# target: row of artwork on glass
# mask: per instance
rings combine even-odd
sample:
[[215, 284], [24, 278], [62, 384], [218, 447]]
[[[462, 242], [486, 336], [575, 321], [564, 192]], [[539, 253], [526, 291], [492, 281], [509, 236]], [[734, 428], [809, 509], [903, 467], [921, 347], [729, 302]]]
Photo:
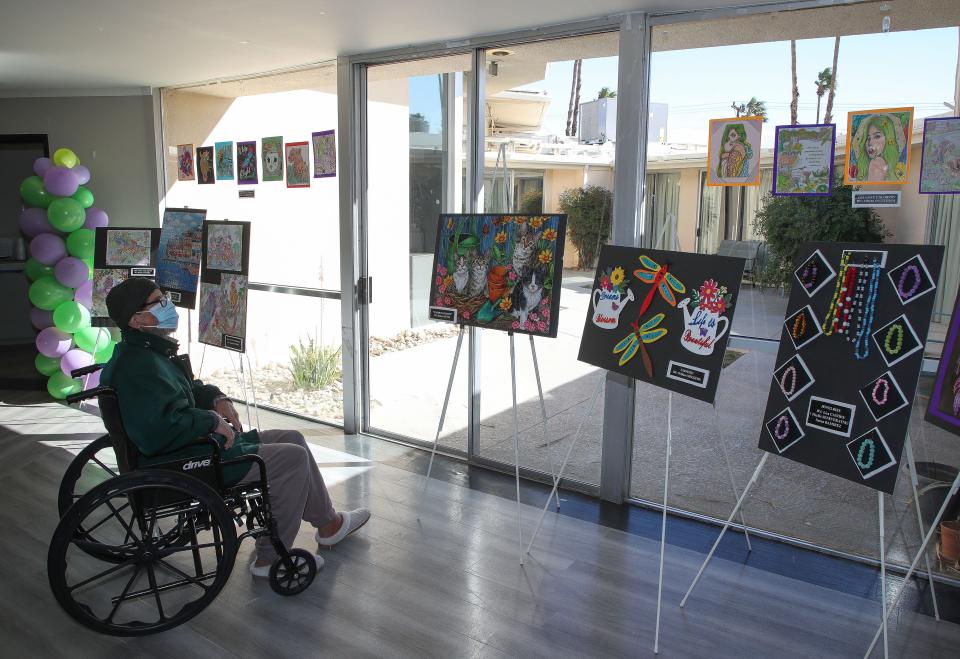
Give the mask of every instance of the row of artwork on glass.
[[193, 144], [182, 144], [177, 146], [177, 181], [196, 181], [200, 184], [213, 184], [217, 181], [236, 181], [241, 185], [252, 185], [260, 182], [285, 181], [289, 188], [310, 187], [311, 151], [312, 146], [312, 178], [334, 177], [336, 173], [336, 142], [334, 129], [312, 133], [311, 141], [284, 142], [281, 136], [267, 137], [260, 139], [260, 152], [258, 157], [256, 141], [233, 142], [229, 141], [217, 142], [212, 146], [203, 146], [195, 148]]
[[[910, 179], [913, 108], [905, 107], [849, 112], [848, 116], [843, 180], [846, 185], [905, 185]], [[831, 195], [833, 185], [836, 124], [777, 125], [775, 139], [773, 196], [808, 195]], [[711, 119], [709, 129], [707, 186], [756, 186], [760, 184], [760, 142], [763, 116]], [[925, 119], [918, 191], [922, 194], [954, 194], [960, 192], [960, 117]]]

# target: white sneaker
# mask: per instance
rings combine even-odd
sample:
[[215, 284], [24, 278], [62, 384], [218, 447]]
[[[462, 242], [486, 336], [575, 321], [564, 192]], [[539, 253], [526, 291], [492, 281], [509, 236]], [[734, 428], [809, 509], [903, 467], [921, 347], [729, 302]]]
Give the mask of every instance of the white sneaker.
[[340, 513], [343, 521], [339, 530], [331, 536], [321, 537], [318, 530], [316, 534], [316, 540], [319, 546], [324, 548], [328, 548], [337, 544], [353, 533], [361, 528], [369, 521], [371, 516], [369, 510], [363, 508], [359, 508], [351, 511], [345, 511]]
[[[258, 567], [256, 564], [257, 559], [255, 551], [254, 555], [249, 565], [249, 570], [252, 576], [257, 577], [269, 577], [270, 570], [273, 563], [269, 563]], [[315, 561], [316, 569], [318, 572], [324, 567], [324, 559], [318, 553], [313, 555]]]

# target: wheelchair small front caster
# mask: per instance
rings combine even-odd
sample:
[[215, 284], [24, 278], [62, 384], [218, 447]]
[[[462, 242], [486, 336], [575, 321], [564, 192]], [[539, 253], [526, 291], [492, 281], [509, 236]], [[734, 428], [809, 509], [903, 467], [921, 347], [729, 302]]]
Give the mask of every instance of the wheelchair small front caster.
[[292, 570], [285, 565], [283, 558], [278, 558], [271, 567], [269, 574], [269, 583], [274, 592], [280, 595], [287, 596], [299, 594], [309, 587], [316, 575], [316, 565], [313, 554], [303, 549], [294, 549], [289, 551], [289, 559], [292, 564]]

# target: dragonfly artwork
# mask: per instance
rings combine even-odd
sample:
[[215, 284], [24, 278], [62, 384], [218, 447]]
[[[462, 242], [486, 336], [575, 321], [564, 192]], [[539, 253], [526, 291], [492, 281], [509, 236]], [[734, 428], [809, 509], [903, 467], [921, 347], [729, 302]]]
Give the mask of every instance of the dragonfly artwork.
[[648, 377], [653, 377], [653, 368], [652, 361], [646, 349], [645, 344], [653, 343], [667, 334], [667, 328], [658, 327], [665, 317], [665, 313], [659, 313], [640, 325], [639, 318], [631, 323], [632, 333], [626, 337], [614, 346], [613, 353], [620, 353], [619, 365], [622, 366], [629, 362], [639, 351], [641, 355], [641, 360]]
[[678, 279], [668, 272], [668, 265], [660, 265], [645, 255], [640, 255], [639, 259], [643, 267], [634, 271], [634, 275], [641, 281], [651, 285], [651, 289], [647, 294], [641, 307], [640, 315], [642, 315], [651, 304], [655, 290], [670, 306], [675, 307], [677, 303], [676, 293], [682, 295], [686, 292], [686, 288]]

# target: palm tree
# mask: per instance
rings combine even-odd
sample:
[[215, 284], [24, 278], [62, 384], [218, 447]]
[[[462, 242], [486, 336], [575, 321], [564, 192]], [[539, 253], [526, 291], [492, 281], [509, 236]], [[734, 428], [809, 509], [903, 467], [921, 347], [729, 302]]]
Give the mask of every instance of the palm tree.
[[736, 117], [745, 116], [757, 116], [762, 117], [764, 123], [768, 121], [767, 109], [764, 101], [759, 100], [755, 97], [751, 97], [747, 104], [732, 102], [731, 107], [736, 113]]
[[577, 133], [577, 125], [579, 112], [580, 98], [582, 60], [577, 58], [574, 62], [572, 81], [565, 134], [567, 136], [575, 136]]
[[816, 87], [817, 104], [816, 123], [819, 123], [820, 119], [820, 105], [823, 96], [832, 84], [832, 71], [829, 67], [818, 73], [815, 83]]
[[836, 88], [838, 56], [840, 42], [840, 38], [838, 35], [835, 39], [833, 58], [833, 63], [831, 69], [831, 77], [828, 92], [828, 96], [824, 119], [824, 123], [832, 123], [832, 111]]
[[614, 98], [617, 96], [617, 92], [614, 90], [612, 90], [608, 87], [604, 86], [598, 93], [597, 99], [610, 98]]
[[798, 110], [799, 92], [797, 80], [797, 68], [796, 43], [795, 39], [790, 41], [791, 59], [792, 93], [792, 99], [790, 104], [791, 124], [796, 126], [798, 119]]

